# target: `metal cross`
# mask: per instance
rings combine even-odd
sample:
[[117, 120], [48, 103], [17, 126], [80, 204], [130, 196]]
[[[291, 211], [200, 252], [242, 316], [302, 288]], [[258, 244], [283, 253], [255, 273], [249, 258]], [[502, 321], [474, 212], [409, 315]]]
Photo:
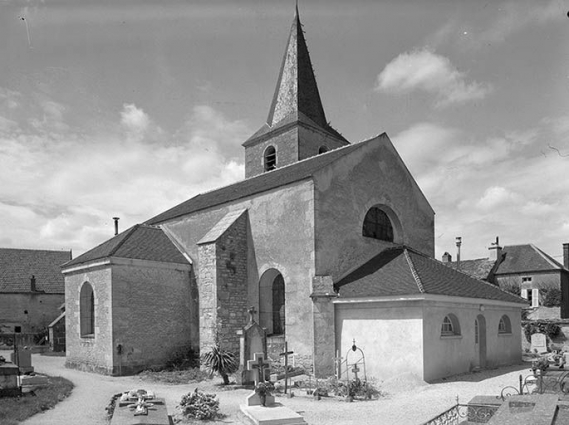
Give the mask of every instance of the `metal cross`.
[[353, 366], [352, 372], [354, 373], [356, 381], [358, 378], [358, 376], [357, 375], [360, 370], [357, 365], [357, 364], [356, 362]]
[[288, 385], [288, 355], [290, 355], [294, 353], [293, 351], [288, 351], [288, 344], [285, 340], [284, 352], [279, 354], [279, 356], [284, 356], [285, 384], [284, 393], [286, 394], [287, 393]]

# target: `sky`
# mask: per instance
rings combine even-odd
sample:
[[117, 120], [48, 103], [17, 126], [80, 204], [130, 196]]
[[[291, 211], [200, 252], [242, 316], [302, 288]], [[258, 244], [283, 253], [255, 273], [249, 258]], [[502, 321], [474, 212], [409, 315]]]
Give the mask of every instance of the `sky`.
[[[244, 151], [240, 144], [265, 123], [294, 13], [295, 1], [216, 1], [74, 0], [14, 1], [0, 0], [0, 248], [72, 249], [75, 257], [114, 235], [113, 216], [119, 216], [122, 231], [200, 193], [244, 179]], [[447, 1], [299, 0], [299, 9], [327, 120], [353, 144], [386, 131], [435, 211], [435, 258], [447, 251], [456, 256], [455, 237], [462, 236], [461, 259], [487, 258], [489, 245], [499, 235], [501, 245], [532, 243], [562, 262], [562, 243], [569, 242], [569, 0]]]

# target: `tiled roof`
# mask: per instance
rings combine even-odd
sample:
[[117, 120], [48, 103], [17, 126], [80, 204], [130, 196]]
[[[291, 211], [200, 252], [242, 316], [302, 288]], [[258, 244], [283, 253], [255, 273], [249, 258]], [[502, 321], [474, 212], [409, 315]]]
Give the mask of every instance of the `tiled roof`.
[[[154, 225], [181, 216], [214, 206], [246, 197], [311, 177], [316, 171], [328, 165], [347, 154], [360, 148], [367, 143], [377, 139], [373, 138], [367, 141], [343, 147], [279, 168], [203, 194], [198, 195], [148, 220], [146, 224]], [[388, 137], [385, 133], [378, 137]]]
[[26, 249], [22, 249], [0, 248], [0, 293], [15, 292], [31, 292], [31, 277], [35, 275], [36, 283], [36, 290], [48, 293], [53, 293], [64, 294], [64, 278], [61, 272], [60, 266], [71, 259], [71, 251], [32, 250]]
[[136, 225], [112, 238], [69, 262], [65, 264], [65, 268], [75, 265], [89, 262], [94, 260], [112, 257], [145, 260], [171, 263], [188, 264], [188, 260], [183, 255], [160, 228], [144, 225]]
[[525, 244], [521, 245], [516, 245], [506, 246], [501, 250], [504, 257], [497, 270], [496, 275], [504, 274], [554, 270], [560, 270], [564, 269], [562, 265], [551, 257], [532, 244]]
[[480, 258], [482, 259], [466, 260], [461, 260], [459, 268], [457, 262], [444, 262], [442, 263], [459, 271], [480, 280], [487, 280], [493, 269], [497, 261], [486, 258]]
[[335, 285], [341, 297], [350, 298], [396, 296], [401, 296], [423, 294], [440, 295], [471, 298], [484, 299], [525, 304], [526, 301], [491, 284], [471, 277], [446, 266], [442, 263], [407, 247], [398, 247], [385, 250], [339, 281]]

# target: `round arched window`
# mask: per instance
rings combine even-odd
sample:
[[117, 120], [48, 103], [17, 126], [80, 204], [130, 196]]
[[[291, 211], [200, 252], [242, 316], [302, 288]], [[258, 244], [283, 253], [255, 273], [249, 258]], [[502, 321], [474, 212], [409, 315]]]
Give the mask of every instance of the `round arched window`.
[[394, 238], [393, 226], [389, 218], [386, 213], [377, 207], [372, 207], [367, 213], [364, 219], [362, 235], [368, 237], [390, 242], [393, 242]]
[[270, 171], [276, 168], [276, 149], [272, 146], [268, 146], [270, 147], [267, 147], [264, 153], [264, 170], [266, 171]]

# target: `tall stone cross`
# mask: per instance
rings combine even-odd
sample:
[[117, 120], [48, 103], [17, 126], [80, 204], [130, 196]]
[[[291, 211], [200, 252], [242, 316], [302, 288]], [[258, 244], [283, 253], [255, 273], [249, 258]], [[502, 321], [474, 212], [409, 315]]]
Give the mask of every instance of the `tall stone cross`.
[[285, 384], [284, 393], [286, 394], [287, 393], [288, 385], [288, 356], [294, 353], [293, 351], [288, 351], [288, 344], [285, 340], [284, 352], [279, 354], [280, 357], [284, 356]]
[[247, 369], [250, 370], [255, 371], [255, 385], [257, 385], [261, 382], [265, 380], [265, 370], [270, 369], [270, 362], [264, 359], [264, 353], [254, 353], [254, 360], [247, 360]]
[[254, 321], [254, 316], [257, 312], [254, 306], [252, 306], [248, 309], [249, 317], [249, 323], [253, 323], [255, 320]]

